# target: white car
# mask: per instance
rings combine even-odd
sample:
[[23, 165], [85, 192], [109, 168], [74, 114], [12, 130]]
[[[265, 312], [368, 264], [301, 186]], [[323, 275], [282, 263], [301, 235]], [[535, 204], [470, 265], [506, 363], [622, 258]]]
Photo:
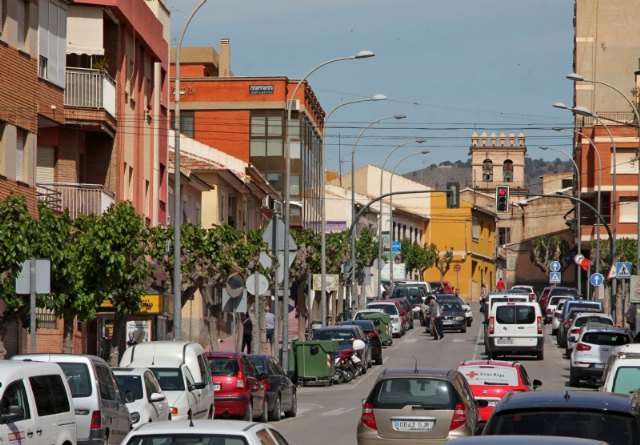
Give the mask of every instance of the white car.
[[171, 420], [171, 411], [167, 400], [153, 372], [147, 368], [112, 368], [121, 394], [130, 412], [133, 428], [149, 422], [156, 422], [166, 420]]
[[572, 298], [560, 297], [564, 299], [559, 300], [555, 308], [552, 313], [551, 323], [552, 329], [551, 335], [556, 335], [561, 322], [562, 322], [562, 317], [564, 306], [568, 300], [569, 301]]
[[548, 322], [551, 322], [555, 312], [559, 303], [568, 299], [572, 299], [572, 297], [561, 295], [563, 296], [554, 296], [550, 297], [549, 301], [546, 308], [545, 316]]
[[534, 354], [538, 360], [544, 359], [544, 341], [542, 321], [542, 316], [539, 305], [535, 302], [498, 302], [493, 305], [490, 312], [487, 333], [485, 340], [485, 352], [489, 359], [495, 359], [500, 355], [511, 355]]
[[579, 386], [579, 379], [594, 379], [602, 376], [606, 364], [615, 347], [624, 345], [633, 341], [630, 331], [624, 328], [618, 328], [614, 327], [610, 328], [596, 328], [585, 330], [581, 333], [571, 355], [569, 386]]
[[395, 303], [387, 301], [378, 301], [367, 304], [366, 309], [382, 309], [385, 313], [389, 315], [391, 319], [392, 333], [392, 337], [402, 337], [405, 333], [405, 326], [403, 326], [400, 312], [398, 308]]
[[513, 285], [510, 290], [513, 291], [521, 292], [525, 292], [529, 294], [530, 301], [532, 302], [537, 301], [537, 295], [535, 291], [533, 286], [527, 285]]
[[616, 347], [610, 356], [605, 368], [602, 381], [601, 391], [623, 394], [627, 394], [640, 391], [640, 344], [635, 343]]
[[141, 426], [133, 430], [126, 436], [121, 445], [177, 444], [210, 444], [233, 445], [258, 445], [271, 444], [288, 445], [287, 441], [282, 434], [268, 424], [245, 421], [216, 419], [212, 420], [194, 419], [192, 423], [188, 420], [182, 420], [169, 422], [149, 423]]
[[576, 314], [571, 326], [567, 329], [567, 337], [566, 356], [570, 357], [572, 351], [579, 337], [580, 333], [588, 324], [595, 323], [612, 326], [614, 325], [612, 317], [606, 314], [590, 312], [580, 312]]

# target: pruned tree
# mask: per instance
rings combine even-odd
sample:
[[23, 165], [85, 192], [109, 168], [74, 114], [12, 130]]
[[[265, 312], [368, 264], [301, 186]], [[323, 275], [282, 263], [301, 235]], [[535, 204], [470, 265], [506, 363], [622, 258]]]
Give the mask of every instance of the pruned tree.
[[535, 238], [532, 242], [530, 254], [530, 259], [534, 265], [538, 267], [543, 272], [548, 275], [550, 272], [550, 265], [552, 261], [557, 261], [566, 266], [566, 262], [565, 259], [569, 250], [569, 245], [567, 241], [557, 235], [548, 236], [546, 235]]
[[407, 239], [403, 239], [401, 242], [401, 253], [408, 274], [417, 270], [422, 278], [425, 270], [433, 266], [436, 261], [438, 253], [437, 247], [432, 243], [421, 246], [417, 242], [412, 242]]
[[445, 247], [443, 251], [437, 251], [437, 259], [435, 264], [437, 268], [440, 273], [440, 280], [443, 280], [446, 274], [450, 268], [451, 263], [453, 259], [453, 249]]

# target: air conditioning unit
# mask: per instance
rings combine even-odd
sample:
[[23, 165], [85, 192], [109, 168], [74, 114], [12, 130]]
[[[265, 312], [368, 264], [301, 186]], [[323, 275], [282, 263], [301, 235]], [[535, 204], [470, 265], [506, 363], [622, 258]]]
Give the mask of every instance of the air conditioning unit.
[[300, 101], [298, 100], [288, 100], [288, 106], [290, 110], [295, 111], [300, 111]]

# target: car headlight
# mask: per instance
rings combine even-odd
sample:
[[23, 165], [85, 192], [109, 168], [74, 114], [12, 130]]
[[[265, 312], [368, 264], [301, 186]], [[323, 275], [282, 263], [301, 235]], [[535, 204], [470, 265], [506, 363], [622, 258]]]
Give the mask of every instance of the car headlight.
[[460, 321], [464, 320], [464, 317], [460, 316], [456, 316], [455, 319], [456, 321]]
[[134, 424], [140, 421], [140, 413], [138, 412], [131, 412], [130, 414], [131, 422]]

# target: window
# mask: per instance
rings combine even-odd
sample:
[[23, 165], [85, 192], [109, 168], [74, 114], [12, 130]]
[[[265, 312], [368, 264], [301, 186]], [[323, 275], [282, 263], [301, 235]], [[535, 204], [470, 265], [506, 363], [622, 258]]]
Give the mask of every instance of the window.
[[508, 306], [502, 306], [497, 308], [495, 318], [496, 322], [500, 324], [533, 324], [536, 320], [535, 311], [532, 306], [526, 306], [510, 305]]
[[139, 375], [117, 375], [116, 380], [118, 384], [120, 392], [126, 401], [140, 400], [143, 396], [142, 383], [141, 379]]
[[6, 423], [3, 418], [3, 415], [9, 413], [9, 407], [19, 407], [22, 415], [18, 418], [12, 418], [10, 422], [14, 422], [31, 418], [27, 394], [22, 380], [11, 383], [8, 387], [7, 387], [2, 398], [0, 401], [0, 423]]
[[290, 182], [289, 186], [290, 190], [290, 194], [293, 196], [299, 196], [300, 194], [300, 176], [296, 175], [292, 175], [290, 178]]
[[511, 242], [510, 239], [510, 228], [504, 228], [500, 227], [502, 228], [498, 228], [498, 244], [501, 245], [507, 244]]
[[111, 372], [108, 367], [101, 365], [96, 365], [96, 371], [100, 393], [101, 397], [106, 400], [116, 400], [116, 393], [114, 381], [111, 376]]
[[512, 182], [513, 180], [513, 162], [510, 160], [505, 160], [503, 164], [503, 178], [504, 182]]
[[474, 241], [478, 241], [480, 236], [479, 232], [480, 230], [478, 217], [474, 216], [472, 218], [472, 238]]
[[493, 162], [489, 159], [485, 159], [482, 166], [482, 180], [486, 182], [490, 182], [493, 181]]
[[[634, 161], [637, 152], [636, 149], [624, 148], [617, 148], [616, 153], [616, 174], [638, 174], [638, 167]], [[610, 171], [613, 175], [613, 166]]]
[[92, 386], [88, 368], [86, 364], [80, 363], [59, 363], [59, 364], [66, 376], [71, 392], [73, 398], [87, 397], [92, 394]]
[[25, 161], [25, 146], [27, 142], [27, 131], [22, 129], [18, 129], [16, 137], [16, 181], [23, 181], [25, 178], [24, 171]]
[[282, 174], [280, 173], [267, 173], [266, 176], [267, 181], [278, 191], [282, 191]]
[[23, 50], [27, 50], [26, 46], [29, 28], [30, 17], [29, 16], [29, 10], [30, 4], [28, 0], [18, 0], [17, 9], [18, 35], [18, 48]]
[[284, 144], [283, 135], [283, 116], [281, 111], [256, 111], [252, 113], [250, 120], [250, 133], [251, 137], [250, 144], [250, 157], [282, 157]]
[[64, 385], [60, 375], [53, 375], [37, 376], [29, 378], [36, 404], [36, 408], [39, 416], [47, 416], [70, 411], [70, 405]]
[[47, 69], [48, 59], [45, 57], [41, 55], [39, 58], [39, 77], [46, 79], [48, 78]]
[[638, 203], [637, 199], [622, 197], [621, 196], [619, 206], [619, 222], [622, 223], [634, 223], [634, 224], [638, 222]]
[[194, 138], [195, 132], [195, 115], [194, 111], [181, 111], [180, 116], [180, 133], [190, 138]]

